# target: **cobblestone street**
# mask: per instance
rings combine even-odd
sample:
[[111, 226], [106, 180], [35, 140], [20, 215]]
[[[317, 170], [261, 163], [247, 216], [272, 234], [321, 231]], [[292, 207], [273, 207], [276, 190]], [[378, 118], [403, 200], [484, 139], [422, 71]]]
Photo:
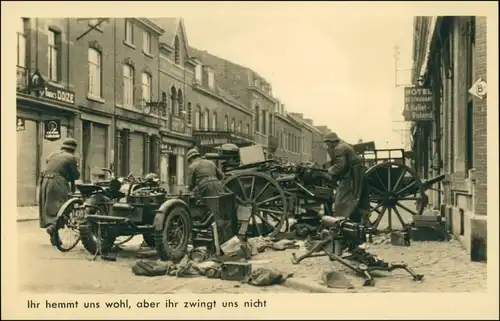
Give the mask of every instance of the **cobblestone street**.
[[[284, 272], [293, 272], [294, 276], [282, 286], [258, 287], [226, 281], [209, 279], [202, 277], [186, 278], [164, 277], [137, 277], [130, 270], [136, 259], [135, 255], [142, 237], [136, 237], [126, 245], [115, 263], [99, 260], [89, 261], [90, 255], [79, 245], [69, 253], [62, 253], [51, 247], [44, 231], [38, 228], [38, 221], [18, 222], [19, 283], [21, 291], [44, 293], [90, 293], [129, 294], [202, 293], [231, 293], [318, 292], [317, 288], [333, 292], [430, 292], [434, 291], [447, 292], [484, 291], [486, 287], [486, 264], [470, 262], [466, 254], [457, 241], [425, 243], [414, 242], [410, 248], [405, 248], [388, 245], [371, 245], [370, 250], [389, 261], [399, 261], [403, 260], [425, 276], [424, 283], [414, 283], [405, 271], [396, 271], [391, 274], [381, 273], [385, 277], [377, 277], [375, 288], [361, 287], [362, 280], [348, 272], [346, 276], [355, 288], [351, 290], [327, 289], [320, 284], [321, 272], [333, 265], [324, 257], [306, 259], [298, 265], [292, 265], [290, 260], [293, 250], [276, 252], [271, 250], [257, 255], [255, 259], [264, 262]], [[334, 264], [336, 269], [342, 269], [339, 264]], [[298, 287], [295, 282], [301, 283]]]

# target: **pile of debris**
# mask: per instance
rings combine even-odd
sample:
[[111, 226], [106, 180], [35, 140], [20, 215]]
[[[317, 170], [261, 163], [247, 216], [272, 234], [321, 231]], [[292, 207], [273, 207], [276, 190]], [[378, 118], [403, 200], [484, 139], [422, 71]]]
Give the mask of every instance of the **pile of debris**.
[[229, 281], [237, 281], [257, 286], [265, 286], [279, 284], [283, 283], [287, 279], [293, 276], [293, 274], [286, 274], [273, 268], [262, 267], [252, 268], [252, 265], [261, 265], [267, 262], [252, 260], [252, 257], [269, 249], [277, 251], [281, 251], [292, 248], [297, 248], [300, 246], [293, 240], [284, 239], [278, 240], [265, 237], [250, 238], [246, 242], [241, 240], [238, 236], [235, 236], [220, 246], [218, 253], [210, 254], [206, 247], [193, 248], [178, 262], [169, 262], [141, 259], [132, 267], [132, 271], [135, 275], [152, 277], [157, 276], [196, 277], [201, 276], [209, 278], [216, 278]]

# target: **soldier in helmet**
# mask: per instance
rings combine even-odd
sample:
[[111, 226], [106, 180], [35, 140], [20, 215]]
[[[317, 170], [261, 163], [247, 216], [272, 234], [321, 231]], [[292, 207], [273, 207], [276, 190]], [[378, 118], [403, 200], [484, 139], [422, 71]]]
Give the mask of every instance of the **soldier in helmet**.
[[328, 171], [334, 180], [338, 182], [338, 187], [334, 204], [334, 216], [348, 217], [354, 221], [360, 222], [367, 213], [369, 206], [368, 197], [364, 182], [365, 171], [362, 163], [362, 159], [357, 155], [352, 146], [339, 139], [336, 133], [329, 133], [324, 136], [324, 143], [331, 160], [331, 163]]
[[41, 175], [39, 194], [39, 220], [41, 228], [46, 228], [47, 233], [50, 235], [54, 232], [58, 211], [69, 198], [71, 193], [74, 189], [74, 183], [80, 176], [76, 159], [74, 155], [77, 145], [76, 139], [68, 138], [63, 141], [60, 151], [52, 154], [47, 158], [47, 166], [45, 171]]
[[197, 149], [193, 148], [187, 152], [187, 156], [186, 156], [188, 164], [187, 185], [189, 190], [193, 192], [196, 196], [202, 198], [206, 196], [217, 196], [222, 193], [222, 189], [220, 181], [223, 177], [222, 173], [212, 161], [202, 158]]

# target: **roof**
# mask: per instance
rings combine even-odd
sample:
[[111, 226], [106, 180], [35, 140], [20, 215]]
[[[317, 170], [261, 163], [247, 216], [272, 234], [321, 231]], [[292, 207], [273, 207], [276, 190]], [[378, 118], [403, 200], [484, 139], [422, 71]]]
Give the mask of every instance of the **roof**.
[[181, 25], [181, 28], [184, 40], [184, 44], [189, 57], [190, 50], [189, 49], [187, 37], [184, 24], [183, 19], [179, 17], [167, 17], [165, 18], [150, 18], [148, 19], [161, 27], [165, 31], [161, 37], [166, 44], [172, 47], [174, 46], [175, 34], [176, 36]]

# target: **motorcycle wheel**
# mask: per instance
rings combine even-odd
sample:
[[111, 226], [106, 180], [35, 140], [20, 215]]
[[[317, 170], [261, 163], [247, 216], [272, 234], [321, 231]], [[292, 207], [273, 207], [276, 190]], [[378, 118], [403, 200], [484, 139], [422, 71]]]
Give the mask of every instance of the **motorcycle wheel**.
[[187, 209], [183, 206], [175, 206], [167, 214], [162, 230], [154, 233], [154, 241], [156, 250], [159, 256], [162, 261], [173, 260], [173, 261], [180, 260], [186, 254], [191, 235], [191, 218]]
[[[79, 226], [80, 235], [82, 244], [87, 251], [93, 255], [96, 254], [101, 254], [109, 252], [114, 246], [115, 238], [101, 238], [101, 252], [98, 251], [97, 234], [97, 224], [92, 222], [88, 220], [84, 220]], [[96, 213], [100, 215], [104, 215], [104, 212], [100, 208], [92, 206], [92, 209], [96, 211]]]
[[[83, 217], [84, 213], [84, 209], [80, 206], [81, 204], [75, 202], [66, 208], [63, 214], [57, 219], [54, 231], [51, 235], [51, 242], [59, 251], [64, 252], [68, 252], [72, 250], [79, 242], [81, 238], [78, 225], [78, 221]], [[64, 230], [68, 230], [75, 234], [75, 238], [67, 243], [63, 242], [61, 236], [61, 232]]]

